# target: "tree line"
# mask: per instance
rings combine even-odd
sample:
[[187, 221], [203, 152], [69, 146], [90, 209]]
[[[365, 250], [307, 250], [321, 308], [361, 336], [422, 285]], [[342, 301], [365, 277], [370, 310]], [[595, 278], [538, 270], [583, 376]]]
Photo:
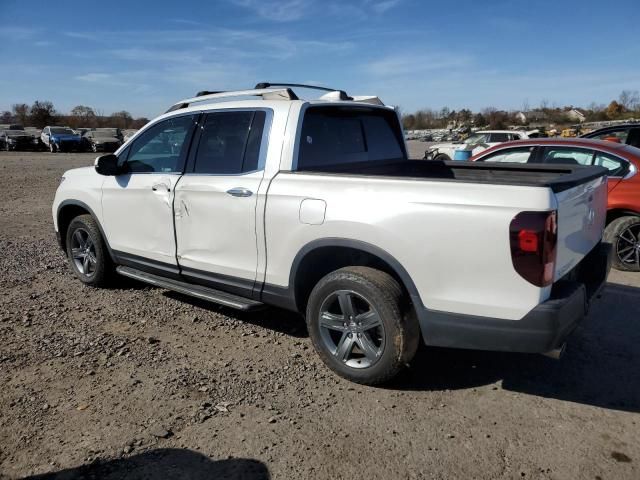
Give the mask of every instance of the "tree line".
[[55, 125], [68, 126], [72, 128], [91, 128], [108, 127], [126, 129], [139, 129], [150, 120], [144, 117], [133, 118], [131, 114], [125, 110], [106, 115], [101, 111], [88, 106], [80, 105], [73, 108], [67, 115], [57, 111], [52, 102], [37, 100], [31, 105], [24, 103], [13, 104], [11, 111], [5, 111], [0, 114], [0, 123], [5, 124], [15, 123], [25, 126], [33, 126], [41, 129], [49, 125]]
[[514, 110], [508, 111], [490, 107], [475, 113], [468, 109], [452, 110], [446, 107], [439, 110], [429, 109], [422, 109], [415, 112], [402, 115], [403, 125], [406, 130], [433, 129], [468, 126], [487, 127], [494, 129], [502, 129], [515, 125], [543, 124], [548, 125], [567, 125], [579, 123], [569, 114], [573, 110], [577, 110], [584, 115], [587, 122], [640, 118], [640, 93], [636, 90], [623, 90], [617, 99], [611, 101], [608, 105], [593, 103], [586, 108], [579, 108], [572, 106], [559, 107], [543, 100], [537, 108], [531, 109], [525, 100], [522, 110]]

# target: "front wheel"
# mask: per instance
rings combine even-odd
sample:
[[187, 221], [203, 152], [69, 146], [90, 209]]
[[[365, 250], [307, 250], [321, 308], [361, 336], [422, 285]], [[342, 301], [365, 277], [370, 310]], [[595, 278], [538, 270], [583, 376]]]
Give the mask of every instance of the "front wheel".
[[306, 314], [306, 319], [310, 336], [315, 349], [325, 364], [340, 376], [361, 384], [375, 385], [388, 381], [410, 362], [417, 350], [419, 339], [419, 327], [414, 317], [403, 310], [403, 293], [397, 281], [385, 272], [366, 267], [346, 267], [328, 274], [315, 286], [309, 298]]
[[612, 245], [613, 253], [612, 264], [617, 270], [638, 272], [640, 269], [640, 216], [624, 216], [613, 221], [606, 227], [604, 235], [604, 240]]
[[451, 159], [448, 155], [441, 153], [434, 158], [434, 160], [439, 161], [451, 161]]
[[112, 272], [112, 266], [106, 246], [96, 222], [91, 215], [79, 215], [71, 221], [66, 234], [66, 241], [67, 255], [72, 269], [77, 278], [85, 284], [97, 287], [105, 286]]
[[50, 153], [56, 153], [57, 149], [54, 143], [51, 142], [49, 145], [49, 149]]

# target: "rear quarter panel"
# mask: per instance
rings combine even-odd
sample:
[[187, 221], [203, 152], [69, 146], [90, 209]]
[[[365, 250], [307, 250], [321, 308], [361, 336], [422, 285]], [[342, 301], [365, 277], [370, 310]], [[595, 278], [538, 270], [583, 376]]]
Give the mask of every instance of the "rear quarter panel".
[[[279, 286], [288, 286], [291, 266], [297, 253], [307, 244], [317, 239], [338, 238], [365, 241], [382, 249], [397, 260], [407, 271], [416, 285], [423, 304], [430, 309], [458, 313], [517, 320], [548, 297], [550, 288], [541, 289], [529, 283], [517, 274], [512, 265], [509, 241], [509, 224], [517, 213], [524, 210], [543, 210], [555, 208], [555, 199], [549, 189], [543, 188], [404, 179], [282, 172], [274, 178], [269, 188], [265, 221], [267, 257], [266, 283]], [[301, 202], [306, 198], [323, 200], [326, 204], [325, 221], [317, 226], [300, 222]]]

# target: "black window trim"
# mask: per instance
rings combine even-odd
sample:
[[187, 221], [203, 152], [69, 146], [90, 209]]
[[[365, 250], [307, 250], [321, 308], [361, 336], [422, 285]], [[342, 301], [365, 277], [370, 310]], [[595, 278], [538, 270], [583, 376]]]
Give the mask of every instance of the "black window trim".
[[178, 167], [175, 171], [165, 172], [127, 172], [122, 175], [174, 175], [176, 174], [183, 175], [192, 147], [193, 138], [198, 125], [201, 120], [202, 115], [202, 111], [193, 111], [189, 112], [182, 112], [179, 114], [160, 118], [156, 121], [146, 125], [144, 129], [136, 133], [135, 138], [125, 146], [123, 150], [117, 153], [118, 159], [120, 164], [121, 155], [126, 154], [122, 163], [125, 164], [128, 162], [131, 148], [138, 139], [148, 130], [165, 121], [187, 116], [194, 116], [194, 121], [191, 126], [185, 137], [185, 143], [187, 143], [187, 151], [183, 157], [179, 159]]
[[[273, 108], [261, 107], [237, 107], [235, 108], [220, 108], [203, 111], [192, 139], [191, 147], [185, 164], [184, 175], [193, 176], [217, 176], [221, 177], [242, 176], [265, 171], [266, 159], [268, 151], [270, 133], [273, 122], [274, 112]], [[260, 111], [265, 112], [266, 116], [261, 139], [260, 146], [257, 169], [249, 171], [236, 173], [205, 173], [195, 172], [195, 163], [200, 140], [204, 126], [208, 115], [219, 113], [244, 112], [257, 112]]]

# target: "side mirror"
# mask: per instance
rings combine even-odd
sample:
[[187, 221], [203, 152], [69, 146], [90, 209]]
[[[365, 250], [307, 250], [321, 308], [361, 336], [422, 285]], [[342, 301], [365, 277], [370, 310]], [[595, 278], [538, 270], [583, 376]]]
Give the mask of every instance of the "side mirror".
[[96, 172], [101, 175], [110, 176], [114, 176], [120, 174], [122, 169], [118, 165], [118, 157], [113, 154], [108, 154], [97, 157], [94, 164]]

